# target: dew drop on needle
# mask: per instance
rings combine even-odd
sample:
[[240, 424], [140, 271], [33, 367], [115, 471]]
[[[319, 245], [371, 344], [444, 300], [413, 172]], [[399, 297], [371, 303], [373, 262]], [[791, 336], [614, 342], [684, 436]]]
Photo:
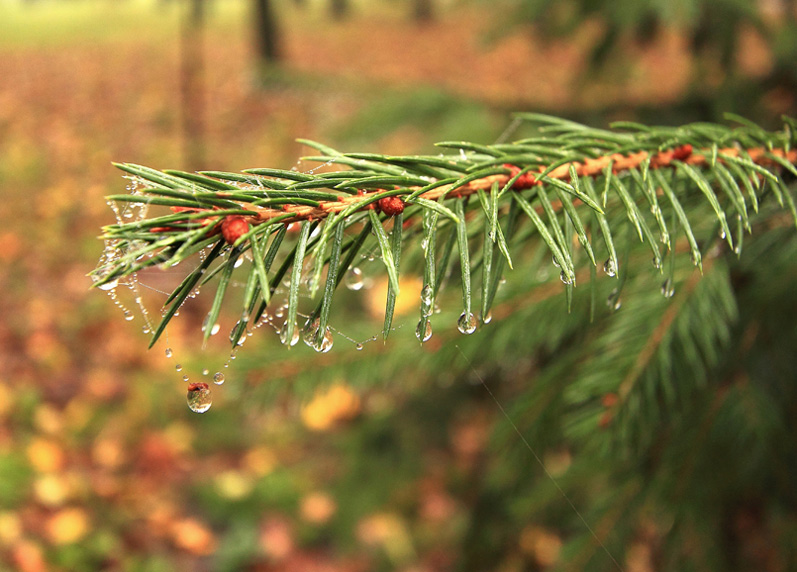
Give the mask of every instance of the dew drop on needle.
[[216, 372], [213, 376], [213, 380], [216, 385], [221, 385], [225, 382], [225, 378], [224, 374], [220, 372]]
[[671, 280], [668, 278], [662, 283], [661, 290], [662, 295], [667, 298], [671, 298], [675, 292], [674, 286]]
[[115, 280], [108, 282], [97, 287], [100, 289], [105, 291], [109, 291], [115, 289], [118, 285], [118, 280]]
[[431, 322], [426, 319], [424, 328], [424, 320], [420, 320], [416, 329], [416, 336], [421, 342], [425, 342], [429, 340], [432, 336], [432, 329]]
[[460, 333], [467, 334], [471, 334], [475, 332], [477, 328], [477, 320], [474, 314], [467, 312], [463, 312], [460, 316], [457, 323], [457, 327]]

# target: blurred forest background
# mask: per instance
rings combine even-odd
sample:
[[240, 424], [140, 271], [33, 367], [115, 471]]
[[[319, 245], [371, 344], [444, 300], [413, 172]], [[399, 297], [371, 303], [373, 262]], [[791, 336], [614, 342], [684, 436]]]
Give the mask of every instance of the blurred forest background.
[[[1, 570], [250, 570], [367, 571], [617, 569], [597, 537], [628, 572], [666, 570], [788, 570], [797, 567], [793, 453], [772, 451], [773, 440], [793, 449], [795, 415], [773, 422], [763, 401], [739, 408], [754, 436], [719, 459], [705, 455], [715, 445], [704, 411], [735, 427], [737, 418], [721, 403], [681, 413], [688, 424], [705, 429], [698, 449], [685, 448], [683, 468], [668, 458], [595, 454], [583, 434], [597, 431], [598, 410], [570, 441], [555, 404], [575, 357], [568, 350], [589, 322], [583, 298], [568, 317], [561, 285], [549, 284], [547, 273], [510, 275], [493, 323], [468, 338], [455, 331], [456, 315], [441, 316], [432, 341], [421, 348], [413, 336], [419, 286], [409, 278], [396, 315], [408, 315], [390, 341], [358, 344], [381, 330], [385, 280], [366, 259], [336, 323], [341, 335], [329, 354], [281, 346], [273, 332], [258, 332], [231, 362], [223, 338], [200, 351], [206, 300], [188, 306], [168, 331], [168, 340], [149, 352], [140, 315], [129, 320], [86, 277], [102, 251], [98, 229], [114, 220], [103, 195], [121, 192], [126, 183], [110, 161], [134, 162], [160, 168], [235, 170], [254, 167], [307, 169], [297, 137], [319, 140], [341, 149], [397, 153], [430, 152], [440, 140], [496, 141], [511, 122], [510, 111], [544, 111], [601, 126], [618, 119], [667, 124], [720, 119], [729, 110], [774, 128], [781, 114], [797, 115], [797, 5], [793, 0], [569, 1], [513, 0], [0, 0], [0, 548]], [[792, 349], [768, 361], [767, 375], [794, 382], [794, 269], [791, 248], [772, 271], [786, 283], [774, 291], [767, 315]], [[209, 412], [197, 416], [185, 406], [183, 375], [201, 382], [204, 370], [225, 373]], [[487, 383], [598, 535], [591, 535], [512, 428], [481, 382]], [[162, 277], [143, 278], [151, 310], [157, 312]], [[638, 493], [651, 482], [662, 499], [672, 494], [672, 513]], [[596, 328], [622, 316], [602, 307]], [[658, 296], [659, 277], [638, 289]]]

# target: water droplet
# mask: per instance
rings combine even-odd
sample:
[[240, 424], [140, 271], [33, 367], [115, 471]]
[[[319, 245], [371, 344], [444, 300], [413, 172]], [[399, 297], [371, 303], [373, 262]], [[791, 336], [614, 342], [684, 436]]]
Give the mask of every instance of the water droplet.
[[150, 330], [148, 326], [144, 326], [142, 327], [142, 331], [145, 335], [146, 334], [150, 333]]
[[552, 262], [555, 267], [560, 267], [560, 265], [557, 260], [555, 255], [553, 256], [552, 257]]
[[433, 292], [432, 286], [428, 284], [423, 287], [421, 294], [421, 298], [424, 303], [430, 304], [432, 300]]
[[721, 229], [719, 233], [719, 236], [721, 240], [725, 240], [726, 238], [726, 233], [724, 229]]
[[483, 316], [482, 320], [484, 324], [489, 324], [492, 320], [493, 319], [491, 310], [490, 312], [489, 310], [485, 316]]
[[166, 357], [169, 358], [170, 358], [173, 356], [173, 352], [172, 348], [168, 347], [167, 347], [164, 352]]
[[216, 372], [213, 376], [213, 380], [216, 385], [221, 385], [225, 382], [225, 378], [224, 374], [220, 372]]
[[179, 362], [175, 367], [176, 371], [180, 372], [183, 368], [181, 364]]
[[458, 319], [457, 323], [457, 327], [460, 333], [467, 334], [471, 334], [475, 332], [477, 328], [477, 319], [471, 312], [463, 312]]
[[323, 337], [322, 337], [320, 341], [317, 339], [320, 326], [320, 319], [316, 318], [312, 323], [309, 322], [305, 324], [303, 338], [305, 343], [316, 351], [321, 353], [325, 353], [332, 349], [334, 341], [329, 327], [327, 327]]
[[652, 264], [654, 268], [658, 270], [659, 269], [661, 268], [661, 262], [660, 258], [656, 257], [655, 256], [652, 260]]
[[364, 284], [363, 275], [362, 270], [356, 267], [350, 268], [345, 277], [344, 282], [346, 286], [349, 290], [357, 291], [362, 289]]
[[321, 341], [319, 345], [315, 346], [316, 351], [321, 353], [325, 353], [332, 349], [334, 341], [331, 332], [327, 326], [324, 336]]
[[202, 370], [202, 375], [206, 376], [209, 375], [209, 369], [206, 368]]
[[603, 267], [604, 271], [608, 276], [612, 277], [616, 276], [617, 268], [615, 262], [612, 258], [608, 258], [605, 262]]
[[115, 280], [108, 282], [97, 287], [100, 289], [105, 291], [109, 291], [115, 289], [118, 285], [118, 280]]
[[667, 298], [671, 298], [675, 293], [674, 286], [669, 278], [662, 283], [661, 290], [662, 295]]
[[182, 378], [184, 382], [188, 382], [189, 380], [189, 376], [187, 375], [183, 375], [183, 378]]
[[622, 304], [619, 291], [615, 287], [611, 292], [607, 298], [607, 306], [614, 311], [619, 310]]
[[[299, 328], [295, 324], [289, 346], [294, 346], [298, 343], [300, 336]], [[283, 345], [288, 345], [287, 335], [288, 331], [287, 323], [280, 329], [280, 340]]]
[[128, 321], [132, 321], [134, 318], [134, 314], [130, 311], [129, 310], [125, 310], [123, 314], [125, 320]]
[[560, 273], [560, 280], [566, 285], [568, 285], [572, 283], [572, 281], [567, 275], [563, 269]]
[[[208, 314], [203, 321], [201, 329], [202, 332], [205, 332], [208, 326], [208, 323], [210, 318], [210, 314]], [[220, 324], [216, 323], [212, 327], [210, 331], [210, 335], [215, 335], [219, 332], [220, 328]]]
[[425, 329], [424, 328], [424, 320], [420, 320], [416, 329], [416, 337], [422, 342], [426, 342], [431, 338], [432, 334], [432, 327], [430, 321], [426, 320]]
[[357, 351], [359, 351], [363, 350], [364, 346], [362, 343], [357, 343], [355, 347]]
[[196, 413], [204, 413], [209, 410], [212, 404], [212, 395], [207, 383], [193, 383], [189, 385], [187, 395], [187, 402], [190, 409]]

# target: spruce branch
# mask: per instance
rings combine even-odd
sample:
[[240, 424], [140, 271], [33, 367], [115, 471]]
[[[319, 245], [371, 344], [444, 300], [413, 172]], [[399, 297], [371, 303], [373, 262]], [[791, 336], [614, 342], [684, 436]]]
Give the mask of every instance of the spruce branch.
[[[219, 275], [205, 330], [207, 339], [223, 308], [234, 273], [245, 275], [242, 314], [230, 337], [234, 346], [265, 314], [284, 279], [289, 278], [283, 342], [292, 345], [298, 338], [299, 303], [309, 272], [309, 293], [317, 305], [305, 315], [304, 341], [321, 352], [331, 348], [329, 322], [334, 292], [360, 255], [372, 248], [380, 253], [389, 281], [383, 335], [387, 339], [400, 286], [402, 252], [420, 241], [424, 253], [408, 260], [424, 268], [418, 336], [424, 342], [431, 334], [431, 311], [448, 274], [456, 273], [462, 286], [462, 314], [458, 325], [463, 334], [475, 331], [478, 320], [472, 309], [479, 308], [481, 322], [486, 322], [503, 273], [537, 243], [548, 249], [560, 271], [570, 303], [578, 266], [585, 261], [594, 268], [605, 255], [604, 272], [620, 278], [617, 245], [630, 246], [629, 236], [635, 236], [652, 251], [654, 266], [660, 270], [668, 252], [671, 259], [679, 232], [684, 236], [695, 265], [702, 269], [702, 244], [718, 231], [730, 249], [740, 253], [744, 233], [753, 231], [752, 219], [771, 196], [797, 220], [797, 211], [787, 181], [797, 175], [794, 120], [785, 117], [783, 131], [769, 132], [737, 117], [738, 127], [702, 123], [676, 127], [652, 127], [625, 122], [605, 131], [537, 113], [517, 115], [538, 128], [535, 136], [510, 143], [487, 145], [448, 141], [437, 145], [447, 153], [403, 156], [340, 152], [318, 143], [301, 140], [321, 154], [304, 159], [321, 163], [327, 170], [307, 173], [269, 168], [250, 169], [239, 173], [163, 171], [126, 163], [117, 165], [136, 185], [130, 194], [107, 197], [129, 215], [136, 206], [139, 216], [104, 227], [105, 253], [93, 274], [96, 285], [108, 288], [150, 266], [173, 267], [194, 257], [202, 259], [166, 299], [160, 325], [153, 329], [153, 345], [187, 297]], [[458, 273], [450, 264], [455, 249], [459, 258]], [[482, 287], [474, 287], [475, 272], [481, 271]], [[168, 211], [150, 214], [150, 207], [168, 207]], [[297, 225], [299, 238], [285, 240]]]

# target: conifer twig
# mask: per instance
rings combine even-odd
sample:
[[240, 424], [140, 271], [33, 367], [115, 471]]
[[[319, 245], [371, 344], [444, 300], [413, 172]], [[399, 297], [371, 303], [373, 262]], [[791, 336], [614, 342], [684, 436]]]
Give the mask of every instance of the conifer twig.
[[[342, 153], [318, 143], [303, 141], [322, 154], [307, 160], [344, 166], [339, 170], [305, 173], [268, 168], [253, 169], [239, 173], [162, 171], [131, 164], [118, 164], [139, 186], [132, 194], [108, 197], [120, 205], [140, 205], [140, 217], [105, 227], [106, 253], [93, 274], [97, 285], [106, 286], [151, 265], [173, 266], [203, 251], [206, 258], [167, 299], [162, 322], [154, 331], [153, 343], [190, 294], [217, 275], [221, 276], [208, 320], [215, 325], [227, 293], [227, 287], [244, 254], [257, 258], [248, 267], [243, 313], [230, 338], [234, 345], [263, 314], [280, 284], [290, 273], [288, 343], [294, 343], [300, 280], [306, 264], [313, 265], [311, 298], [319, 291], [324, 268], [334, 263], [305, 331], [315, 347], [328, 349], [326, 326], [335, 290], [369, 239], [377, 243], [390, 277], [390, 296], [398, 295], [401, 252], [411, 240], [393, 232], [392, 244], [383, 225], [395, 217], [405, 227], [424, 213], [424, 244], [431, 245], [423, 258], [425, 282], [430, 291], [421, 296], [420, 340], [430, 337], [429, 313], [455, 250], [460, 258], [465, 333], [473, 332], [471, 273], [484, 264], [486, 282], [480, 287], [482, 322], [488, 314], [506, 261], [511, 269], [509, 242], [540, 241], [551, 251], [571, 300], [580, 255], [571, 239], [576, 239], [594, 266], [599, 245], [586, 231], [585, 216], [596, 216], [608, 257], [604, 267], [609, 276], [617, 276], [616, 236], [626, 217], [640, 240], [650, 248], [657, 268], [672, 245], [671, 219], [688, 240], [694, 264], [703, 268], [698, 237], [706, 231], [695, 225], [697, 209], [710, 208], [729, 247], [740, 250], [743, 230], [751, 231], [749, 203], [755, 213], [763, 199], [771, 195], [797, 219], [797, 209], [785, 178], [796, 174], [795, 121], [784, 117], [784, 131], [769, 132], [745, 121], [736, 129], [707, 123], [674, 128], [619, 124], [612, 130], [599, 130], [554, 117], [521, 113], [518, 117], [537, 125], [537, 136], [488, 146], [461, 141], [437, 144], [456, 153], [412, 156]], [[298, 241], [284, 241], [284, 229], [295, 222], [302, 226]], [[150, 205], [170, 207], [168, 215], [147, 216]], [[525, 215], [531, 224], [519, 237], [513, 237]], [[390, 331], [391, 317], [386, 315], [384, 336]], [[731, 227], [732, 216], [740, 221], [736, 233]], [[366, 224], [355, 238], [352, 226]], [[448, 228], [448, 241], [435, 237]], [[494, 266], [492, 259], [495, 249], [502, 256]]]

